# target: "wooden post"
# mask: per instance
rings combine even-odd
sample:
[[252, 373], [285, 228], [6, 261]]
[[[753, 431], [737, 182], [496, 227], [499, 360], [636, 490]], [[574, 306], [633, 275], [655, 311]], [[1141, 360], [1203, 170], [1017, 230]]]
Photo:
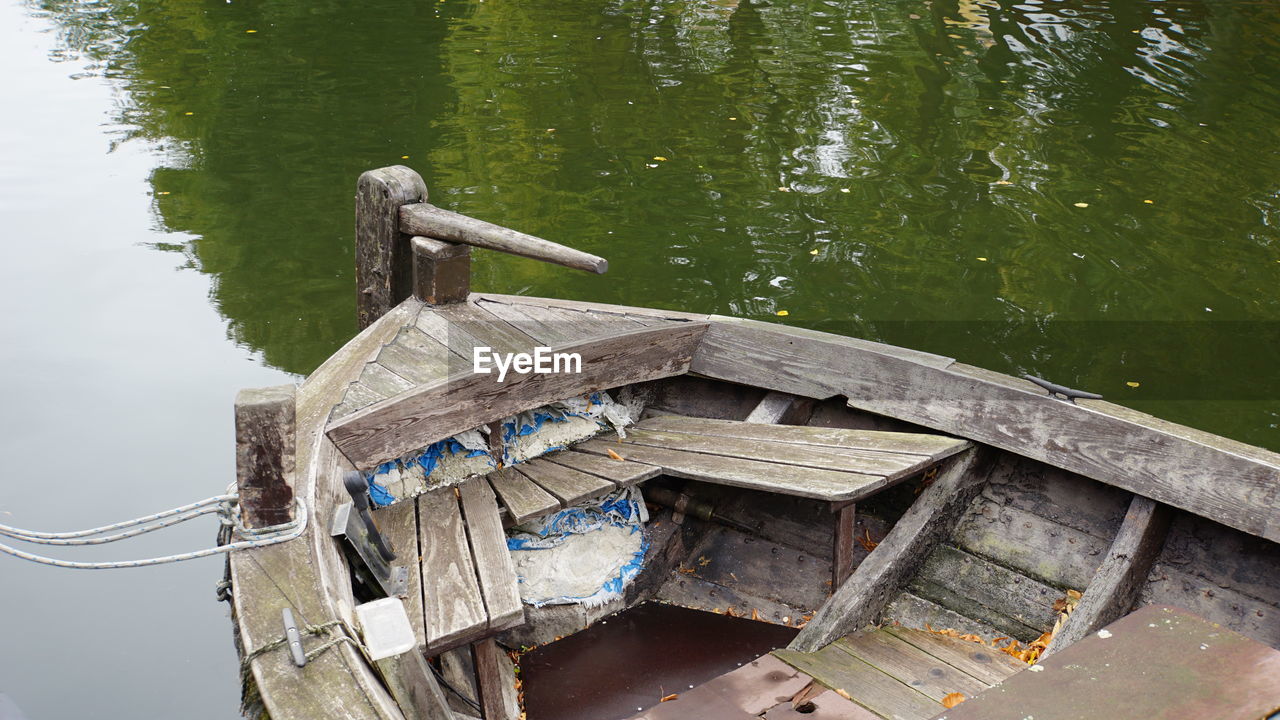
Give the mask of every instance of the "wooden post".
[[851, 574], [853, 570], [853, 549], [855, 540], [856, 518], [856, 505], [851, 502], [842, 504], [832, 503], [832, 511], [836, 516], [834, 534], [832, 581], [831, 588], [833, 595]]
[[489, 637], [476, 642], [472, 645], [481, 706], [484, 720], [517, 720], [519, 714], [518, 701], [515, 696], [515, 678], [514, 667], [493, 638]]
[[243, 526], [251, 529], [283, 524], [294, 519], [294, 496], [292, 487], [295, 458], [295, 386], [290, 384], [266, 388], [241, 390], [235, 400], [235, 424], [238, 492]]
[[400, 209], [402, 205], [425, 202], [427, 194], [425, 183], [415, 171], [403, 166], [392, 166], [364, 172], [358, 180], [355, 207], [357, 306], [358, 327], [362, 330], [409, 296], [412, 292], [413, 266], [411, 259], [410, 236], [400, 232]]
[[440, 305], [465, 301], [470, 293], [470, 246], [416, 236], [411, 239], [413, 255], [413, 281], [414, 295], [423, 302], [432, 305]]

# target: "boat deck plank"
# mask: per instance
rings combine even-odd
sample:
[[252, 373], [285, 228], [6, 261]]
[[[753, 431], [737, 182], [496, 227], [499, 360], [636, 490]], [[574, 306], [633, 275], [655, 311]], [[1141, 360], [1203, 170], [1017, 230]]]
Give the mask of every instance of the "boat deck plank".
[[455, 488], [441, 487], [418, 497], [419, 534], [422, 557], [421, 563], [425, 633], [428, 653], [443, 650], [483, 633], [488, 628], [488, 621]]
[[856, 637], [847, 637], [837, 641], [836, 646], [938, 702], [951, 693], [959, 692], [969, 697], [988, 687], [987, 683], [977, 679], [887, 632], [877, 631], [862, 634]]
[[549, 454], [543, 457], [548, 461], [609, 480], [620, 487], [630, 486], [661, 474], [661, 469], [655, 466], [627, 461], [621, 461], [608, 457], [574, 451], [570, 449]]
[[836, 691], [878, 716], [895, 720], [925, 720], [938, 714], [943, 708], [941, 704], [883, 671], [850, 654], [833, 643], [816, 652], [808, 653], [786, 650], [776, 650], [773, 654], [788, 664], [809, 675], [824, 686]]
[[378, 527], [390, 543], [397, 556], [394, 565], [405, 566], [408, 572], [407, 592], [403, 600], [419, 648], [425, 648], [426, 644], [423, 605], [423, 586], [421, 574], [421, 554], [419, 548], [419, 537], [417, 507], [414, 502], [403, 502], [379, 509], [375, 515]]
[[541, 458], [536, 459], [514, 466], [514, 469], [554, 496], [566, 507], [587, 499], [607, 492], [615, 487], [613, 483], [600, 477], [551, 462]]
[[519, 525], [528, 520], [558, 509], [561, 505], [559, 501], [525, 476], [510, 468], [503, 468], [490, 473], [487, 477], [508, 512], [508, 516], [512, 524]]
[[484, 478], [477, 477], [462, 483], [458, 488], [464, 518], [468, 531], [472, 553], [489, 621], [489, 632], [496, 632], [522, 623], [524, 618], [523, 607], [518, 589], [518, 580], [508, 548], [499, 509], [490, 485]]
[[982, 644], [926, 631], [894, 626], [884, 628], [886, 633], [918, 648], [950, 666], [955, 668], [989, 686], [997, 684], [1017, 672], [1026, 669], [1025, 664], [1013, 657]]
[[895, 455], [915, 455], [940, 460], [965, 449], [971, 445], [968, 441], [943, 435], [787, 425], [767, 424], [674, 415], [660, 415], [646, 419], [643, 424], [646, 429], [742, 439], [891, 453]]
[[626, 441], [636, 444], [783, 464], [843, 471], [855, 470], [862, 474], [892, 478], [903, 477], [924, 469], [934, 462], [929, 458], [920, 456], [795, 444], [791, 443], [649, 430], [643, 423], [638, 428], [628, 431]]

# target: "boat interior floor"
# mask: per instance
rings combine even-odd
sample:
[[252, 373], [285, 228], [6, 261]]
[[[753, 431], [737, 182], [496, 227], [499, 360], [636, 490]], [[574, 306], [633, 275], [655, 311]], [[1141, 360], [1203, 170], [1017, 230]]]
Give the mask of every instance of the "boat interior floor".
[[[625, 439], [611, 434], [449, 486], [443, 486], [378, 511], [379, 525], [403, 557], [421, 559], [407, 564], [410, 587], [406, 607], [428, 655], [519, 625], [526, 619], [519, 599], [518, 580], [505, 543], [504, 528], [660, 475], [821, 501], [833, 511], [828, 522], [837, 525], [832, 558], [837, 573], [846, 576], [853, 565], [853, 503], [923, 472], [971, 445], [967, 441], [927, 434], [760, 424], [659, 414], [627, 429]], [[677, 495], [672, 503], [677, 513], [692, 512], [687, 496]]]

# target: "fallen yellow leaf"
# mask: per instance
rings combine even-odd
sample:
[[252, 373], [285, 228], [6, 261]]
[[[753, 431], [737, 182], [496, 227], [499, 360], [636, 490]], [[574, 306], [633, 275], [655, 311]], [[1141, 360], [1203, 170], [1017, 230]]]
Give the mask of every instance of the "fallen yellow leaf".
[[252, 34], [257, 32], [257, 30], [253, 29], [249, 29], [245, 31], [247, 32], [245, 33]]
[[819, 250], [817, 249], [812, 249], [810, 252], [811, 255], [817, 255], [819, 254]]
[[1075, 205], [1073, 206], [1080, 208], [1086, 208], [1090, 205], [1089, 204], [1084, 202], [1078, 202], [1073, 204]]
[[1009, 185], [1013, 184], [1009, 181], [1001, 179], [1002, 180], [997, 180], [992, 184], [999, 185]]
[[1131, 381], [1127, 381], [1126, 384], [1127, 386], [1132, 388], [1136, 388], [1140, 386], [1140, 382]]
[[669, 159], [663, 156], [655, 156], [654, 155], [653, 160], [661, 162], [663, 161], [667, 161]]
[[976, 259], [979, 261], [985, 262], [989, 260], [988, 259], [987, 257], [977, 257]]
[[968, 698], [962, 693], [955, 692], [945, 695], [941, 702], [943, 706], [948, 709], [953, 708], [963, 702]]
[[782, 316], [784, 317], [789, 315], [789, 311], [785, 310], [780, 310], [776, 312], [777, 317], [778, 316]]
[[1154, 201], [1149, 199], [1144, 199], [1143, 202], [1145, 204], [1154, 204]]
[[661, 698], [659, 703], [664, 703], [675, 699], [679, 696], [676, 692], [668, 695]]
[[606, 449], [607, 455], [614, 460], [619, 461], [624, 461], [626, 459], [612, 449]]

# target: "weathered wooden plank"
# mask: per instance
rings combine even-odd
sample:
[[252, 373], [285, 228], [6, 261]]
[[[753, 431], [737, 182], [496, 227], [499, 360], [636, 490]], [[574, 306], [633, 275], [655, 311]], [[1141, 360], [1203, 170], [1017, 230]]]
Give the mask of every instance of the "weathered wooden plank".
[[342, 405], [354, 410], [365, 407], [388, 397], [368, 387], [357, 381], [350, 384], [344, 396]]
[[939, 460], [961, 451], [972, 445], [968, 441], [939, 435], [800, 426], [780, 426], [674, 415], [663, 415], [645, 419], [637, 426], [644, 429], [705, 435], [709, 436], [789, 443], [807, 446], [828, 447], [918, 456]]
[[407, 233], [489, 249], [600, 274], [606, 272], [608, 265], [606, 259], [537, 237], [420, 202], [416, 204], [407, 204], [400, 208], [400, 228]]
[[[362, 470], [454, 434], [460, 429], [476, 427], [527, 409], [575, 395], [683, 373], [706, 325], [682, 324], [592, 340], [582, 345], [562, 346], [552, 351], [580, 354], [582, 373], [508, 375], [503, 382], [498, 382], [496, 373], [484, 374], [472, 373], [432, 383], [394, 397], [333, 423], [327, 432], [346, 457]], [[468, 305], [449, 306], [437, 312], [451, 311]]]
[[856, 505], [852, 502], [833, 509], [834, 520], [832, 577], [831, 588], [833, 593], [844, 583], [853, 572], [855, 555]]
[[1187, 573], [1172, 566], [1157, 562], [1141, 595], [1139, 604], [1167, 604], [1184, 608], [1262, 643], [1280, 648], [1280, 607], [1228, 587], [1222, 587], [1198, 576]]
[[513, 524], [518, 525], [528, 520], [558, 509], [562, 506], [559, 501], [523, 475], [510, 468], [504, 468], [490, 473], [487, 478], [506, 508]]
[[761, 440], [709, 436], [689, 433], [657, 431], [638, 426], [628, 431], [624, 444], [633, 444], [806, 467], [820, 468], [871, 476], [880, 476], [892, 481], [922, 470], [933, 463], [931, 459], [913, 455], [902, 455], [886, 452], [874, 452]]
[[637, 321], [621, 315], [607, 314], [530, 304], [511, 304], [480, 299], [476, 301], [478, 307], [500, 318], [545, 345], [551, 345], [579, 341], [595, 336], [610, 335], [637, 330], [646, 326]]
[[1132, 496], [1130, 492], [1032, 459], [1009, 454], [1000, 461], [1009, 468], [983, 490], [983, 496], [996, 504], [1035, 514], [1052, 522], [1095, 537], [1108, 545], [1118, 531]]
[[547, 461], [600, 477], [610, 481], [620, 487], [630, 486], [661, 474], [660, 468], [646, 464], [615, 460], [611, 458], [568, 450], [542, 456]]
[[988, 686], [999, 684], [1006, 678], [1027, 668], [1026, 664], [1004, 653], [979, 643], [949, 637], [923, 630], [900, 627], [886, 627], [886, 632], [916, 647]]
[[296, 387], [291, 384], [272, 387], [240, 390], [235, 401], [235, 427], [237, 486], [243, 523], [248, 528], [260, 528], [292, 522], [295, 514], [294, 483], [296, 456]]
[[484, 478], [471, 478], [458, 487], [463, 514], [467, 528], [473, 557], [489, 621], [489, 632], [496, 632], [523, 622], [524, 614], [518, 588], [518, 581], [507, 545], [499, 510], [490, 486]]
[[512, 467], [555, 497], [566, 507], [611, 490], [615, 487], [613, 483], [600, 477], [579, 471], [538, 458]]
[[460, 720], [464, 717], [473, 717], [478, 713], [479, 697], [476, 687], [475, 668], [470, 645], [464, 645], [442, 653], [437, 656], [443, 680], [451, 689], [446, 696], [451, 707]]
[[451, 362], [457, 362], [444, 346], [440, 345], [415, 328], [404, 328], [393, 341], [382, 349], [377, 358], [377, 363], [417, 386], [439, 381], [448, 376]]
[[577, 310], [600, 314], [609, 314], [623, 316], [639, 321], [652, 320], [671, 320], [693, 322], [707, 321], [711, 316], [704, 314], [654, 308], [635, 307], [583, 301], [569, 300], [557, 298], [540, 298], [527, 296], [490, 293], [477, 293], [472, 296], [491, 302], [497, 302], [516, 305], [533, 305]]
[[934, 546], [949, 534], [969, 503], [985, 483], [992, 465], [990, 452], [975, 448], [953, 459], [932, 483], [921, 494], [890, 532], [837, 590], [789, 646], [793, 650], [808, 651], [815, 650], [854, 630], [874, 623], [882, 610], [904, 582], [914, 574]]
[[879, 716], [829, 690], [823, 690], [819, 694], [799, 706], [802, 710], [797, 710], [790, 700], [778, 704], [759, 717], [765, 720], [879, 720]]
[[593, 439], [574, 446], [577, 450], [603, 455], [612, 449], [625, 459], [660, 466], [666, 474], [701, 481], [833, 501], [856, 500], [875, 492], [885, 485], [885, 478], [878, 476], [866, 476], [855, 473], [778, 464], [640, 445], [628, 442], [618, 443], [612, 441]]
[[465, 301], [470, 293], [470, 247], [419, 236], [411, 238], [413, 258], [413, 289], [415, 297], [425, 303], [432, 306]]
[[819, 398], [843, 394], [854, 407], [953, 433], [1049, 463], [1275, 541], [1280, 541], [1280, 455], [1192, 430], [1101, 401], [1083, 400], [1073, 403], [1052, 399], [1034, 384], [960, 364], [943, 367], [861, 348], [840, 338], [816, 333], [802, 338], [763, 323], [717, 318], [700, 346], [690, 370], [706, 376]]
[[520, 714], [515, 685], [516, 678], [513, 665], [491, 636], [476, 642], [472, 645], [481, 705], [485, 720], [518, 720]]
[[898, 720], [924, 720], [937, 714], [943, 707], [925, 695], [833, 645], [829, 645], [821, 650], [810, 653], [797, 652], [793, 650], [776, 650], [773, 654], [786, 663], [808, 674], [823, 685], [843, 694], [854, 702], [883, 717]]
[[[448, 322], [450, 334], [461, 332], [478, 346], [490, 347], [494, 352], [511, 353], [530, 352], [540, 344], [535, 338], [521, 331], [487, 310], [478, 306], [473, 300], [434, 309], [434, 314]], [[465, 362], [469, 367], [473, 360], [472, 355], [464, 355]]]
[[1076, 720], [1080, 718], [1141, 718], [1145, 720], [1177, 720], [1212, 717], [1216, 720], [1255, 720], [1272, 717], [1280, 702], [1280, 653], [1175, 607], [1145, 607], [1108, 626], [1106, 633], [1095, 633], [1037, 663], [1038, 672], [1020, 673], [946, 713], [953, 720]]
[[1162, 548], [1171, 517], [1170, 508], [1135, 495], [1120, 530], [1077, 605], [1045, 651], [1045, 656], [1067, 647], [1091, 632], [1098, 630], [1128, 613], [1136, 601], [1152, 565]]
[[358, 382], [362, 385], [370, 389], [384, 398], [397, 394], [413, 387], [413, 383], [389, 370], [376, 362], [370, 362], [365, 365]]
[[421, 572], [421, 554], [419, 550], [419, 534], [416, 502], [404, 501], [374, 511], [374, 517], [379, 529], [388, 540], [396, 553], [395, 566], [405, 566], [408, 572], [407, 594], [402, 598], [419, 648], [425, 648], [426, 642], [423, 608], [423, 586]]
[[799, 418], [794, 416], [803, 413], [805, 406], [811, 412], [814, 400], [785, 393], [769, 392], [761, 400], [746, 418], [744, 422], [763, 424], [784, 424], [784, 418], [797, 424], [804, 422], [808, 417]]
[[363, 330], [412, 293], [412, 266], [409, 236], [400, 231], [400, 207], [405, 204], [423, 202], [427, 199], [427, 188], [418, 173], [405, 166], [392, 166], [364, 172], [357, 181], [355, 219], [357, 306], [358, 327]]
[[941, 702], [944, 697], [957, 691], [971, 697], [986, 688], [987, 684], [974, 678], [931, 655], [883, 630], [876, 630], [846, 637], [837, 641], [836, 646], [936, 701]]
[[1053, 585], [1081, 590], [1086, 587], [1107, 552], [1108, 542], [1010, 505], [1000, 505], [987, 499], [985, 495], [975, 501], [953, 535], [953, 541], [964, 550], [990, 559], [1004, 566], [1021, 570], [1033, 577]]
[[455, 720], [455, 715], [450, 709], [445, 696], [425, 658], [417, 648], [400, 655], [375, 660], [375, 664], [396, 701], [406, 720]]
[[[242, 653], [248, 654], [281, 638], [281, 607], [292, 607], [299, 622], [317, 624], [340, 618], [349, 620], [352, 606], [350, 574], [337, 546], [318, 522], [298, 541], [231, 554], [233, 594]], [[249, 665], [267, 711], [275, 720], [309, 720], [320, 717], [344, 717], [356, 720], [400, 717], [393, 700], [353, 646], [342, 644], [308, 662], [304, 683], [284, 648], [257, 655]], [[306, 501], [314, 517], [328, 517], [335, 501], [333, 494], [346, 492], [317, 481], [320, 477], [340, 477], [336, 453], [322, 431], [336, 400], [378, 350], [403, 324], [412, 321], [421, 305], [410, 300], [385, 315], [318, 368], [299, 388], [297, 399], [297, 460], [295, 493]], [[326, 693], [315, 693], [316, 684], [325, 686]]]
[[423, 494], [417, 499], [419, 520], [419, 544], [422, 555], [422, 570], [424, 623], [428, 655], [449, 648], [483, 633], [488, 628], [488, 620], [471, 555], [455, 489], [451, 487], [442, 487]]
[[1205, 519], [1181, 513], [1171, 525], [1158, 564], [1173, 567], [1183, 572], [1203, 578], [1205, 585], [1231, 589], [1280, 607], [1280, 545], [1220, 525]]
[[1054, 601], [1065, 596], [1064, 592], [991, 562], [948, 545], [941, 545], [933, 551], [909, 586], [914, 593], [1001, 629], [998, 618], [1009, 618], [1033, 630], [1028, 633], [1015, 626], [1006, 630], [1022, 640], [1032, 639], [1052, 628], [1057, 616], [1053, 608]]
[[[823, 559], [803, 550], [794, 550], [759, 538], [732, 527], [712, 524], [692, 546], [679, 575], [702, 579], [736, 592], [743, 597], [752, 596], [798, 608], [811, 612], [821, 605], [830, 593], [830, 567]], [[711, 596], [725, 601], [724, 592]], [[748, 607], [745, 615], [758, 608]]]

